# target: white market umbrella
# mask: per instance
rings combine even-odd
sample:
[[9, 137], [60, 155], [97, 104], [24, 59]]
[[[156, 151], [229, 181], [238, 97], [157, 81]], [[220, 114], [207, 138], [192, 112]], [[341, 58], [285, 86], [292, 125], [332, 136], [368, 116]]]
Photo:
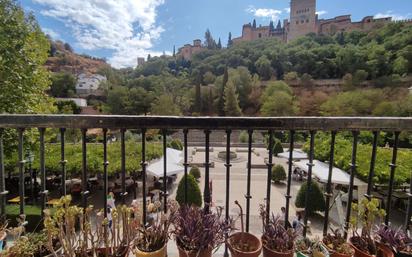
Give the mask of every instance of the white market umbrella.
[[[182, 159], [182, 152], [171, 148], [167, 148], [166, 151], [166, 176], [171, 176], [179, 173], [184, 171], [184, 167], [181, 163]], [[159, 178], [164, 176], [164, 158], [162, 155], [162, 157], [150, 164], [147, 168], [147, 172], [151, 175]]]
[[[312, 172], [313, 176], [314, 176], [319, 179], [319, 181], [323, 183], [327, 183], [328, 179], [329, 168], [329, 164], [316, 160], [313, 161], [314, 167], [313, 165]], [[332, 184], [349, 185], [350, 181], [350, 174], [336, 167], [333, 167], [332, 172]], [[307, 163], [309, 163], [309, 160], [305, 159], [294, 163], [295, 166], [298, 167], [306, 172], [308, 171], [308, 168]], [[356, 178], [354, 180], [354, 185], [357, 186], [362, 186], [366, 184], [360, 180]]]

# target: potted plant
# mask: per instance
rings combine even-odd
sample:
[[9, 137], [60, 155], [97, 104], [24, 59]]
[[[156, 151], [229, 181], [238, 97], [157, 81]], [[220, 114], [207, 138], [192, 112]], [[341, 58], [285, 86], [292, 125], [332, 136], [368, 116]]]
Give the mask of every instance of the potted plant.
[[[71, 205], [71, 196], [69, 195], [61, 198], [56, 205], [56, 210], [52, 213], [47, 208], [44, 212], [44, 226], [50, 242], [50, 238], [57, 238], [59, 241], [63, 249], [63, 257], [93, 257], [95, 252], [93, 248], [94, 240], [88, 240], [88, 237], [91, 232], [90, 225], [90, 217], [92, 210], [92, 206], [84, 209], [74, 205]], [[53, 251], [49, 246], [49, 250]]]
[[178, 210], [173, 221], [173, 226], [174, 228], [172, 232], [175, 238], [180, 257], [211, 257], [213, 250], [218, 248], [221, 244], [225, 242], [225, 236], [230, 230], [230, 224], [220, 217], [222, 212], [220, 208], [215, 212], [211, 212], [206, 208], [202, 209], [193, 205], [191, 206], [183, 205]]
[[266, 215], [270, 215], [265, 211], [264, 205], [261, 205], [260, 210], [260, 214], [262, 219], [263, 231], [262, 240], [263, 252], [263, 256], [266, 257], [274, 256], [281, 257], [293, 257], [294, 249], [294, 241], [296, 240], [298, 233], [292, 228], [284, 228], [284, 221], [280, 217], [273, 214], [269, 217]]
[[52, 247], [53, 245], [53, 252], [49, 250], [48, 243], [48, 239], [47, 234], [42, 232], [43, 233], [30, 233], [25, 236], [21, 236], [17, 238], [17, 239], [12, 246], [5, 250], [4, 256], [13, 257], [48, 257], [59, 256], [56, 254], [61, 254], [62, 249], [57, 239], [53, 240]]
[[[354, 203], [352, 204], [352, 208], [355, 213], [351, 218], [350, 223], [352, 231], [352, 236], [349, 241], [355, 251], [354, 257], [364, 257], [373, 256], [378, 253], [378, 246], [374, 240], [372, 230], [377, 218], [382, 219], [386, 214], [384, 210], [379, 208], [379, 201], [376, 199], [367, 200], [366, 198], [361, 201], [359, 205]], [[390, 257], [385, 253], [389, 253], [385, 249], [382, 251], [385, 257]], [[359, 228], [361, 232], [359, 235]], [[382, 246], [379, 248], [383, 248]]]
[[396, 257], [412, 257], [412, 238], [400, 227], [397, 229], [395, 229], [382, 223], [378, 228], [376, 232], [377, 238], [381, 244], [383, 244], [387, 246], [394, 252]]
[[241, 206], [238, 201], [235, 201], [235, 204], [239, 207], [240, 211], [241, 227], [241, 232], [233, 233], [228, 239], [227, 244], [232, 256], [235, 257], [240, 257], [245, 256], [252, 257], [256, 257], [260, 255], [262, 249], [262, 245], [261, 241], [257, 237], [252, 234], [248, 233], [244, 231], [243, 214], [243, 210]]
[[161, 212], [157, 212], [157, 216], [153, 223], [147, 227], [143, 226], [137, 228], [138, 232], [137, 236], [134, 242], [134, 253], [136, 257], [167, 257], [167, 244], [170, 234], [170, 226], [173, 221], [176, 214], [177, 208], [177, 203], [173, 202], [169, 202], [168, 211], [167, 215]]
[[297, 240], [296, 239], [295, 247], [297, 255], [297, 257], [329, 257], [329, 253], [318, 239], [311, 240], [307, 238], [301, 238]]
[[322, 241], [325, 246], [330, 254], [331, 257], [349, 257], [353, 256], [354, 252], [354, 250], [350, 244], [348, 243], [339, 229], [335, 229], [337, 230], [332, 230], [332, 233], [329, 233], [324, 237]]
[[[132, 244], [136, 236], [136, 229], [132, 226], [136, 223], [133, 221], [135, 216], [131, 215], [133, 210], [125, 205], [120, 205], [111, 209], [112, 220], [111, 225], [108, 219], [103, 217], [103, 213], [101, 210], [97, 216], [95, 233], [90, 236], [92, 242], [95, 237], [96, 252], [98, 257], [124, 257], [128, 256], [131, 244]], [[97, 224], [103, 224], [100, 226]]]

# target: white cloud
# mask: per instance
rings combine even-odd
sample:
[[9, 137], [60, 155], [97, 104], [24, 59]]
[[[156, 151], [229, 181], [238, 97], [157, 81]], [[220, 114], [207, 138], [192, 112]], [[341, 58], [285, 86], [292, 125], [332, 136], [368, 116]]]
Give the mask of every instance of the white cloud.
[[324, 10], [319, 10], [321, 11], [318, 11], [315, 13], [319, 15], [317, 16], [321, 16], [327, 14], [328, 12]]
[[286, 13], [290, 13], [291, 9], [292, 8], [284, 8], [284, 10]]
[[57, 40], [55, 39], [59, 39], [61, 38], [60, 34], [52, 29], [48, 28], [42, 28], [42, 30], [45, 34], [49, 35], [52, 39]]
[[379, 13], [374, 16], [374, 18], [381, 18], [392, 17], [393, 20], [403, 20], [410, 19], [412, 16], [411, 12], [405, 15], [393, 13], [393, 11], [388, 11], [384, 13]]
[[282, 10], [263, 8], [256, 8], [253, 6], [249, 6], [246, 10], [246, 12], [253, 14], [255, 17], [264, 18], [269, 18], [272, 20], [277, 20], [281, 17], [278, 17], [282, 14]]
[[163, 54], [151, 50], [155, 41], [159, 39], [161, 34], [164, 30], [161, 26], [156, 23], [157, 13], [157, 8], [164, 3], [164, 0], [124, 0], [120, 1], [110, 0], [32, 0], [47, 7], [41, 13], [46, 16], [52, 17], [60, 20], [66, 24], [77, 41], [77, 45], [82, 48], [88, 50], [104, 49], [113, 50], [113, 54], [109, 59], [110, 64], [117, 68], [135, 66], [137, 57], [144, 57], [148, 54], [155, 55]]

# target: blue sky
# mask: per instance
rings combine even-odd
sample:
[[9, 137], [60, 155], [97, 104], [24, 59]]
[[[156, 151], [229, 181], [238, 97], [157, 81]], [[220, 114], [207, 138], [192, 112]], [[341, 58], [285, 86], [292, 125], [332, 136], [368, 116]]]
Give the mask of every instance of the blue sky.
[[[53, 37], [70, 43], [77, 52], [105, 58], [115, 67], [132, 67], [136, 65], [136, 58], [140, 56], [145, 57], [149, 54], [158, 55], [164, 52], [171, 53], [174, 45], [178, 48], [187, 43], [191, 43], [193, 39], [199, 38], [203, 40], [205, 30], [209, 28], [216, 40], [220, 37], [225, 46], [230, 31], [234, 37], [240, 36], [243, 23], [251, 22], [255, 18], [258, 24], [267, 25], [272, 18], [275, 22], [288, 18], [289, 0], [210, 0], [204, 1], [190, 0], [20, 0], [23, 7], [28, 11], [33, 11], [43, 30]], [[352, 20], [359, 20], [366, 15], [383, 16], [392, 16], [396, 19], [412, 19], [412, 0], [317, 0], [317, 9], [321, 18], [329, 18], [345, 14], [352, 14]]]

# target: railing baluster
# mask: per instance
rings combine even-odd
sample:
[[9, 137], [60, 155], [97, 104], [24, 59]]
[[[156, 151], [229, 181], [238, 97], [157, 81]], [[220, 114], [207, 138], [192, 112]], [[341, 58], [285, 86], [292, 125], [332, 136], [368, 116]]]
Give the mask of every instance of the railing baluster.
[[267, 221], [269, 220], [270, 212], [270, 208], [271, 188], [271, 175], [273, 164], [273, 135], [274, 131], [273, 130], [269, 130], [269, 141], [268, 145], [269, 149], [269, 153], [267, 167], [267, 184], [266, 203], [266, 210], [267, 216], [266, 214]]
[[188, 194], [188, 188], [187, 190], [188, 184], [188, 178], [187, 180], [188, 172], [188, 165], [189, 167], [188, 158], [188, 141], [187, 143], [188, 130], [186, 129], [183, 130], [184, 138], [184, 176], [184, 181], [185, 187], [184, 196], [184, 200], [185, 204], [187, 204]]
[[204, 163], [205, 169], [205, 179], [204, 194], [204, 198], [205, 208], [208, 212], [211, 199], [210, 191], [209, 182], [210, 184], [209, 175], [209, 170], [210, 166], [209, 159], [210, 137], [210, 130], [206, 130], [204, 131], [205, 135], [205, 165]]
[[250, 212], [251, 186], [251, 178], [252, 158], [252, 144], [253, 130], [248, 130], [248, 152], [247, 171], [247, 192], [245, 196], [246, 200], [246, 232], [249, 232], [250, 220]]
[[330, 200], [333, 195], [332, 188], [332, 175], [334, 164], [334, 151], [335, 147], [336, 131], [332, 131], [331, 134], [330, 154], [329, 159], [329, 164], [328, 179], [326, 187], [325, 198], [325, 206], [326, 206], [325, 210], [325, 214], [323, 230], [323, 235], [326, 236], [327, 234], [328, 227], [329, 221], [329, 216]]
[[372, 197], [373, 181], [375, 166], [376, 161], [377, 145], [379, 132], [377, 131], [373, 131], [374, 139], [373, 137], [372, 152], [371, 157], [370, 168], [369, 172], [368, 179], [367, 191], [365, 196], [370, 200]]
[[25, 196], [24, 180], [25, 166], [26, 161], [24, 158], [24, 154], [23, 150], [24, 146], [24, 128], [19, 128], [18, 131], [19, 144], [18, 147], [19, 167], [19, 186], [20, 210], [20, 214], [24, 214]]
[[[309, 159], [309, 163], [307, 164], [308, 168], [307, 183], [307, 188], [305, 196], [305, 211], [306, 211], [308, 206], [309, 204], [309, 197], [311, 189], [312, 179], [312, 169], [314, 165], [313, 163], [314, 155], [314, 149], [315, 131], [311, 130], [310, 133], [310, 144]], [[309, 213], [305, 212], [304, 219], [303, 234], [304, 237], [306, 237], [307, 229], [308, 214]]]
[[[225, 218], [227, 222], [229, 220], [230, 198], [230, 169], [232, 165], [230, 163], [230, 152], [231, 146], [230, 148], [231, 138], [231, 130], [226, 130], [226, 163], [224, 164], [226, 168], [226, 198], [225, 207], [226, 205], [225, 212]], [[225, 250], [224, 255], [225, 257], [229, 256], [228, 253], [228, 249], [226, 245], [225, 246]], [[225, 234], [226, 239], [227, 238], [228, 234]]]
[[41, 215], [43, 215], [43, 210], [44, 210], [46, 206], [46, 202], [48, 193], [46, 189], [46, 178], [45, 159], [45, 144], [44, 140], [45, 128], [39, 128], [40, 138], [40, 166], [41, 186], [41, 195], [42, 199], [41, 200], [41, 208], [42, 212]]
[[142, 179], [142, 187], [143, 193], [142, 191], [143, 197], [143, 222], [144, 226], [146, 226], [147, 220], [147, 211], [146, 192], [146, 169], [147, 165], [146, 160], [146, 129], [143, 128], [141, 132], [142, 133], [141, 138], [142, 142], [140, 143], [142, 144], [141, 149], [141, 157], [142, 175], [141, 173]]
[[350, 167], [351, 165], [350, 177], [350, 181], [348, 193], [347, 208], [346, 214], [345, 225], [344, 237], [347, 238], [350, 220], [351, 214], [352, 203], [353, 199], [354, 179], [356, 175], [357, 167], [356, 163], [357, 147], [359, 132], [360, 131], [352, 131], [353, 138], [352, 153], [352, 157]]
[[126, 187], [126, 181], [125, 183], [126, 175], [126, 158], [125, 139], [125, 129], [121, 129], [121, 173], [122, 193], [121, 198], [122, 204], [125, 204], [126, 196], [127, 196]]
[[82, 135], [82, 190], [81, 194], [82, 198], [82, 204], [83, 208], [87, 208], [87, 200], [89, 192], [88, 191], [88, 184], [87, 165], [87, 136], [86, 138], [87, 129], [81, 129]]
[[60, 131], [60, 135], [61, 153], [61, 158], [60, 162], [61, 166], [61, 194], [64, 196], [66, 196], [67, 192], [66, 187], [66, 176], [67, 178], [66, 171], [66, 167], [67, 161], [65, 158], [65, 133], [66, 129], [65, 128], [61, 128]]
[[0, 129], [0, 207], [1, 205], [0, 212], [0, 217], [4, 217], [4, 216], [6, 212], [6, 195], [9, 193], [6, 191], [5, 184], [5, 175], [4, 158], [4, 154], [3, 135], [4, 131], [1, 127]]
[[163, 131], [163, 172], [163, 197], [164, 211], [166, 214], [167, 210], [167, 194], [168, 196], [167, 189], [167, 131], [165, 128]]
[[408, 196], [409, 199], [408, 204], [407, 212], [404, 225], [405, 230], [407, 230], [410, 225], [411, 227], [412, 223], [411, 219], [412, 217], [412, 173], [411, 171], [410, 178], [410, 186]]
[[391, 203], [393, 190], [394, 178], [396, 168], [397, 152], [398, 148], [399, 136], [400, 132], [396, 131], [394, 134], [394, 143], [393, 147], [392, 160], [390, 165], [390, 176], [387, 201], [386, 209], [385, 224], [387, 224], [388, 225], [390, 217], [391, 209]]
[[103, 180], [104, 186], [103, 184], [104, 190], [103, 198], [104, 208], [104, 217], [107, 218], [108, 207], [107, 203], [108, 189], [108, 167], [109, 163], [107, 157], [107, 130], [105, 127], [103, 130]]
[[290, 141], [289, 150], [288, 169], [288, 174], [287, 187], [287, 191], [285, 196], [286, 200], [285, 215], [285, 227], [289, 226], [289, 211], [291, 195], [290, 196], [291, 184], [292, 174], [293, 164], [293, 160], [294, 142], [294, 138], [295, 132], [296, 131], [292, 130], [290, 132]]

